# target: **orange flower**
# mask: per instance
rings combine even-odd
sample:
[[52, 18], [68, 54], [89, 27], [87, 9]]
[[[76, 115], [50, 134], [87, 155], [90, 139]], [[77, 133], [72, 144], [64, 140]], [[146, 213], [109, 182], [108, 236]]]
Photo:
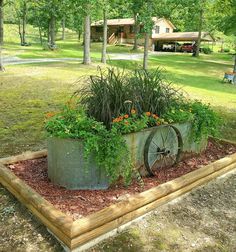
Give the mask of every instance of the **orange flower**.
[[119, 121], [122, 121], [123, 120], [123, 116], [119, 116], [121, 117], [118, 117]]
[[148, 116], [152, 115], [151, 114], [151, 112], [146, 112], [145, 114]]
[[113, 119], [112, 123], [113, 121], [113, 123], [117, 122], [117, 118], [114, 118], [116, 119]]
[[131, 112], [131, 114], [136, 114], [136, 110], [134, 109], [132, 109]]
[[157, 122], [156, 125], [159, 126], [160, 124], [160, 122]]
[[46, 114], [46, 117], [49, 118], [54, 116], [56, 114], [54, 112], [50, 112]]
[[129, 116], [130, 115], [126, 114], [125, 113], [124, 118], [128, 119], [126, 118], [129, 118]]
[[125, 124], [128, 125], [129, 125], [129, 122], [126, 121]]
[[152, 115], [154, 119], [158, 119], [159, 118], [158, 115], [154, 114]]

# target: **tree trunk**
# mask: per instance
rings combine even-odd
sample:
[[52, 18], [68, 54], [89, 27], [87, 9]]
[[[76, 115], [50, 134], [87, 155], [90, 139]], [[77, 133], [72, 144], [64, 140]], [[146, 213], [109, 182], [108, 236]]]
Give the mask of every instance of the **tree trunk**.
[[23, 45], [23, 39], [21, 29], [21, 20], [19, 17], [18, 26], [18, 31], [20, 38], [20, 44]]
[[78, 39], [80, 42], [81, 38], [81, 31], [79, 29], [78, 34]]
[[26, 40], [25, 36], [26, 32], [26, 19], [27, 9], [26, 2], [24, 2], [23, 10], [22, 25], [22, 45], [25, 45], [26, 44]]
[[51, 22], [50, 19], [48, 23], [47, 35], [47, 39], [49, 46], [51, 43], [50, 33], [51, 27]]
[[41, 47], [43, 44], [42, 31], [41, 25], [40, 24], [38, 25], [39, 31], [39, 35]]
[[143, 65], [143, 69], [147, 70], [148, 64], [148, 57], [149, 41], [149, 33], [147, 32], [145, 33], [145, 37], [144, 52]]
[[198, 57], [199, 57], [200, 48], [201, 42], [202, 29], [203, 23], [203, 9], [200, 10], [199, 23], [199, 29], [197, 43], [196, 47], [196, 51], [194, 53], [193, 51], [193, 56]]
[[103, 10], [103, 40], [102, 51], [102, 55], [101, 62], [105, 64], [106, 64], [106, 58], [107, 42], [107, 13], [106, 6]]
[[138, 20], [137, 13], [134, 13], [134, 43], [133, 50], [137, 50], [138, 48]]
[[50, 46], [53, 48], [55, 45], [55, 25], [56, 19], [55, 21], [55, 16], [51, 16], [50, 25]]
[[234, 71], [236, 74], [236, 54], [235, 54], [234, 67], [233, 73]]
[[83, 59], [83, 64], [89, 65], [91, 63], [90, 52], [90, 15], [86, 15], [85, 17], [84, 24], [84, 43], [83, 50], [84, 48]]
[[0, 45], [3, 45], [3, 36], [4, 32], [3, 25], [3, 17], [4, 19], [3, 14], [3, 8], [4, 0], [0, 0]]
[[65, 26], [66, 18], [67, 17], [63, 16], [62, 23], [62, 40], [65, 40]]
[[5, 70], [3, 64], [2, 50], [3, 42], [4, 29], [3, 28], [3, 17], [4, 19], [3, 12], [3, 8], [4, 0], [0, 0], [0, 71], [4, 71]]

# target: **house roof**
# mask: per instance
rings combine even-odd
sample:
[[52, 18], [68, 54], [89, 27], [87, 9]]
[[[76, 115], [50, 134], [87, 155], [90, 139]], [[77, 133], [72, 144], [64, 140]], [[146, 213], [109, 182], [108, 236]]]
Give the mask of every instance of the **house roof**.
[[[108, 19], [107, 21], [107, 25], [110, 26], [121, 25], [119, 26], [124, 25], [134, 25], [134, 18], [124, 18], [120, 19]], [[170, 21], [164, 18], [162, 18], [152, 17], [153, 22], [156, 23], [159, 21], [164, 20], [174, 29], [175, 27]], [[103, 20], [98, 20], [100, 21], [96, 21], [91, 24], [91, 26], [102, 26], [103, 24]]]
[[[171, 33], [155, 34], [152, 35], [152, 39], [160, 41], [196, 41], [198, 38], [198, 32], [175, 32]], [[202, 36], [201, 37], [202, 41], [214, 41], [214, 38], [207, 32], [202, 32]]]

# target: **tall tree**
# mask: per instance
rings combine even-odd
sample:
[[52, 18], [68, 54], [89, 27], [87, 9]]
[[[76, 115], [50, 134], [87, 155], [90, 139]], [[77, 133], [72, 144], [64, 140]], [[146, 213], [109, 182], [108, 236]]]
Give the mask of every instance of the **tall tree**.
[[26, 45], [26, 30], [27, 20], [28, 10], [28, 6], [30, 2], [30, 1], [23, 0], [19, 0], [14, 2], [14, 7], [16, 15], [16, 17], [18, 25], [18, 31], [20, 38], [20, 42], [22, 46]]
[[153, 11], [153, 7], [152, 9], [153, 4], [152, 0], [143, 0], [142, 7], [141, 9], [138, 17], [141, 24], [143, 28], [144, 36], [144, 41], [145, 39], [144, 46], [144, 51], [143, 64], [143, 68], [146, 70], [148, 67], [148, 55], [150, 38], [151, 32], [152, 34], [153, 24], [154, 24], [152, 19]]
[[137, 50], [138, 48], [138, 43], [139, 27], [139, 21], [138, 16], [141, 11], [143, 4], [143, 0], [131, 0], [129, 4], [129, 7], [132, 11], [133, 16], [134, 20], [134, 43], [133, 50]]
[[106, 64], [106, 60], [107, 46], [107, 33], [108, 29], [107, 24], [107, 9], [105, 5], [103, 8], [103, 37], [102, 52], [101, 62], [105, 64]]
[[4, 4], [4, 0], [0, 0], [0, 71], [4, 71], [3, 61], [2, 54], [3, 41], [4, 35], [4, 30], [3, 25], [4, 21], [3, 23], [4, 18], [3, 13]]
[[[229, 35], [233, 35], [236, 36], [236, 0], [216, 0], [216, 2], [214, 4], [214, 12], [217, 22], [216, 24], [218, 29]], [[235, 53], [233, 70], [236, 74], [236, 38], [235, 41]], [[236, 83], [236, 78], [234, 78], [234, 82]]]
[[[83, 54], [83, 64], [88, 65], [91, 63], [90, 48], [91, 30], [91, 17], [89, 13], [87, 12], [84, 18], [84, 37]], [[87, 7], [90, 8], [90, 7], [89, 3]]]

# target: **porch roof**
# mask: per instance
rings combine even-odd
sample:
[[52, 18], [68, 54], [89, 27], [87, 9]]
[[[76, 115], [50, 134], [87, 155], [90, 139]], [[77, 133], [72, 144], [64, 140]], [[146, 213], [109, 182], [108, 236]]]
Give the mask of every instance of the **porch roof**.
[[[108, 19], [107, 21], [107, 25], [110, 26], [115, 26], [130, 25], [134, 25], [134, 18], [121, 18], [119, 19]], [[173, 27], [174, 30], [175, 28], [175, 26], [171, 23], [172, 22], [164, 18], [162, 18], [152, 17], [152, 21], [155, 23], [157, 23], [157, 22], [162, 20], [162, 19], [166, 20], [169, 24], [169, 25]], [[92, 22], [91, 26], [102, 26], [103, 24], [103, 20], [99, 20], [99, 21]]]
[[[196, 41], [198, 38], [198, 32], [174, 32], [172, 33], [154, 34], [153, 33], [152, 38], [153, 40], [162, 41]], [[214, 41], [214, 38], [207, 32], [202, 32], [201, 40], [204, 41]]]

